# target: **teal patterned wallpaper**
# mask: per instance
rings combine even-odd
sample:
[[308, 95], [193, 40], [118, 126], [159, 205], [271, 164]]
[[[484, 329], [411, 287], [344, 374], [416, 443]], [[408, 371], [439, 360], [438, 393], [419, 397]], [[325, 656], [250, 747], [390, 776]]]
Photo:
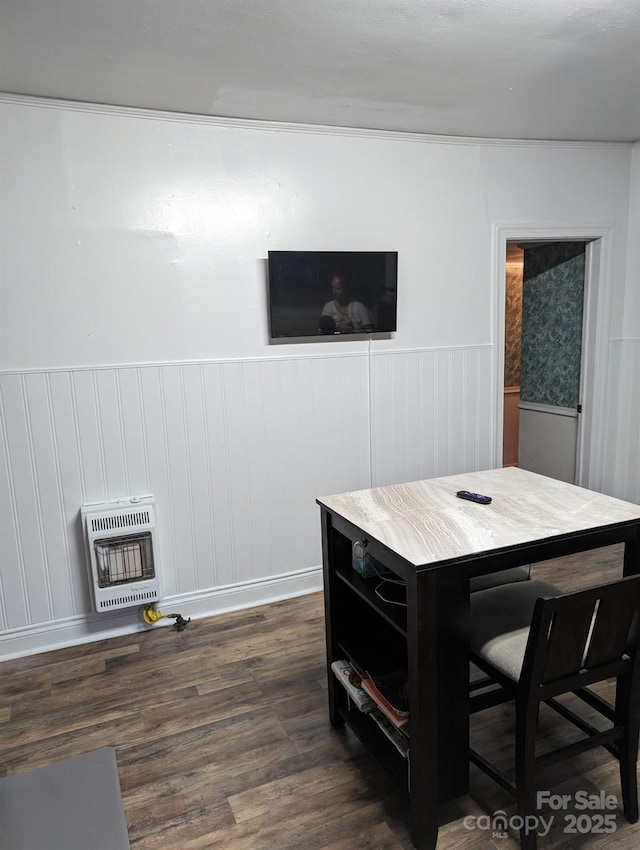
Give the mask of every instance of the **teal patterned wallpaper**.
[[530, 402], [576, 409], [579, 399], [585, 260], [585, 243], [565, 242], [548, 244], [524, 249], [521, 369], [521, 400]]

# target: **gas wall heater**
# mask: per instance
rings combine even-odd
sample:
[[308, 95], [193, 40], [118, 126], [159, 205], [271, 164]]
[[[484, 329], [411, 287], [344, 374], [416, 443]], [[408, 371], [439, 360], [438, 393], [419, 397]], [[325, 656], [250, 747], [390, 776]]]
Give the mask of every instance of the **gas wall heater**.
[[81, 508], [82, 522], [95, 611], [101, 612], [147, 604], [161, 598], [156, 541], [155, 504], [152, 495], [85, 504]]

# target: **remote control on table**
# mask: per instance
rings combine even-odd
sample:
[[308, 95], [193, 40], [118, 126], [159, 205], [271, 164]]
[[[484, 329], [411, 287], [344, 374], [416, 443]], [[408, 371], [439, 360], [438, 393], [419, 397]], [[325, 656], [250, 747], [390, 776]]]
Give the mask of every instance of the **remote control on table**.
[[487, 505], [491, 503], [492, 501], [491, 497], [484, 495], [464, 490], [456, 492], [457, 497], [478, 503]]

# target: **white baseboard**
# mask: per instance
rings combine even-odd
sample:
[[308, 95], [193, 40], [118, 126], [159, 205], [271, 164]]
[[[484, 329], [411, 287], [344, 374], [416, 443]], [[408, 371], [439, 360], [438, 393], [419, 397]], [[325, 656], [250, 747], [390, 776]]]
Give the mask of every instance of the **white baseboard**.
[[[142, 622], [139, 607], [113, 612], [82, 615], [37, 625], [8, 630], [0, 633], [0, 662], [6, 660], [143, 631], [153, 628], [173, 625], [173, 620], [165, 619], [150, 627]], [[188, 594], [176, 595], [164, 599], [155, 606], [162, 614], [176, 613], [187, 619], [197, 619], [252, 607], [323, 590], [322, 570], [319, 566], [302, 571]]]

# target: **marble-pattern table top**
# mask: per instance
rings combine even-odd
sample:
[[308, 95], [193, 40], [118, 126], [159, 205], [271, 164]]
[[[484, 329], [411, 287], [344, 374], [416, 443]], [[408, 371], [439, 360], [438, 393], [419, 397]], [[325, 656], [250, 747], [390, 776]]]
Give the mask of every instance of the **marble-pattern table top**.
[[[514, 467], [509, 467], [362, 490], [319, 498], [317, 502], [344, 518], [415, 566], [429, 565], [574, 533], [640, 520], [640, 506], [583, 488]], [[456, 498], [457, 490], [466, 490], [491, 496], [492, 504], [484, 505]]]

